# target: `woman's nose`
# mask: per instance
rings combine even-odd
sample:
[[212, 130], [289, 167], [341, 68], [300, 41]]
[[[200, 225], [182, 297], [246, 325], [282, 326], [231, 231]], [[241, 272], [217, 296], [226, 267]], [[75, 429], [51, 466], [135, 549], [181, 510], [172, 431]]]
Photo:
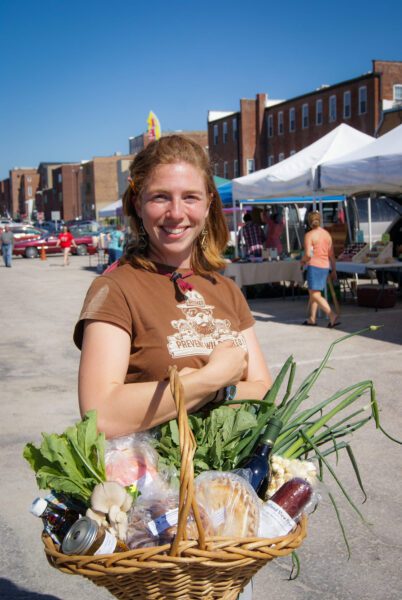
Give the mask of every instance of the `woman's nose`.
[[171, 217], [175, 219], [179, 219], [183, 217], [183, 212], [184, 206], [182, 200], [179, 198], [173, 198], [170, 203], [168, 212]]

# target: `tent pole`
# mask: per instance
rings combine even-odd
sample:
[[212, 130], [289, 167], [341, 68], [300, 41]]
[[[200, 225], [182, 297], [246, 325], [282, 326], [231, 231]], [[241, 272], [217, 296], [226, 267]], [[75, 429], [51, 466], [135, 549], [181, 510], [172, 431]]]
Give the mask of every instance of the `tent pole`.
[[[236, 206], [236, 202], [232, 195], [233, 220], [233, 223], [235, 235], [235, 253], [234, 251], [235, 258], [239, 258], [239, 252], [238, 245], [239, 239], [238, 226], [237, 217]], [[240, 202], [240, 206], [241, 208], [241, 204]]]
[[348, 202], [346, 196], [344, 199], [344, 211], [345, 219], [347, 226], [349, 241], [349, 243], [351, 243], [355, 240], [352, 239], [351, 226], [348, 211]]
[[286, 237], [287, 253], [290, 254], [290, 247], [289, 228], [289, 210], [288, 206], [285, 206], [285, 219]]
[[368, 226], [369, 242], [370, 249], [372, 245], [372, 227], [371, 208], [371, 201], [373, 197], [374, 199], [375, 194], [370, 193], [368, 197]]

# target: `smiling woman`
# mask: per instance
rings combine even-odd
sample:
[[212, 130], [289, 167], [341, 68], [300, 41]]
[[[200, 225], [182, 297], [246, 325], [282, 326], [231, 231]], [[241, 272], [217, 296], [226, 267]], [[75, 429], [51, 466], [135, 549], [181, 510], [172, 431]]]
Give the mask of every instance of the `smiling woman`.
[[93, 282], [85, 300], [73, 339], [82, 350], [79, 379], [79, 397], [81, 413], [95, 408], [98, 413], [98, 427], [110, 437], [141, 431], [167, 421], [176, 416], [168, 381], [168, 366], [177, 365], [183, 385], [188, 410], [196, 410], [210, 402], [222, 399], [226, 386], [237, 386], [237, 399], [262, 398], [271, 384], [271, 379], [254, 332], [254, 321], [243, 295], [234, 283], [218, 273], [224, 264], [221, 255], [227, 243], [228, 233], [221, 203], [204, 150], [192, 141], [176, 136], [168, 136], [150, 144], [136, 156], [130, 168], [130, 182], [123, 199], [125, 213], [130, 217], [133, 237], [117, 267], [107, 271]]

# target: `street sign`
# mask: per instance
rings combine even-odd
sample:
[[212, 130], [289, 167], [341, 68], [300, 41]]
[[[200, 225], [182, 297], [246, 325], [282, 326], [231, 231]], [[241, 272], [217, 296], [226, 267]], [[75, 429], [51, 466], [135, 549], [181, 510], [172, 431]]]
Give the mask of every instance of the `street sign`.
[[60, 220], [60, 211], [51, 211], [51, 219], [52, 221], [56, 221]]

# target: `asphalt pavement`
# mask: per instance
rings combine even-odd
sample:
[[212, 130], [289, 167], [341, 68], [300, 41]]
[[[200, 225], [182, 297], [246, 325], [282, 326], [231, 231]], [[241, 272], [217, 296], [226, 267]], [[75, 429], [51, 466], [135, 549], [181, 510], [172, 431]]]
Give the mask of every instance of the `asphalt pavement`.
[[[33, 473], [22, 457], [23, 446], [29, 441], [39, 442], [41, 432], [60, 432], [79, 419], [77, 400], [77, 378], [79, 354], [72, 341], [72, 331], [89, 284], [97, 275], [95, 258], [72, 257], [70, 267], [62, 267], [62, 257], [52, 257], [45, 260], [15, 259], [11, 270], [0, 266], [0, 346], [1, 415], [0, 459], [2, 479], [0, 499], [0, 598], [16, 600], [105, 600], [111, 597], [108, 592], [79, 577], [61, 574], [47, 564], [40, 537], [41, 523], [29, 513], [29, 506], [38, 493]], [[276, 560], [260, 571], [255, 580], [253, 600], [283, 599], [290, 600], [401, 600], [402, 528], [402, 447], [392, 442], [370, 423], [353, 435], [352, 444], [369, 499], [362, 505], [362, 495], [347, 457], [340, 455], [336, 471], [365, 517], [364, 524], [342, 498], [342, 494], [328, 477], [318, 509], [310, 518], [308, 536], [300, 550], [301, 573], [295, 581], [288, 581], [291, 565], [290, 558]], [[359, 307], [349, 301], [342, 306], [341, 327], [328, 330], [324, 318], [316, 328], [301, 326], [306, 314], [306, 297], [295, 299], [261, 299], [249, 301], [256, 320], [256, 330], [268, 363], [274, 376], [291, 353], [297, 361], [296, 384], [317, 366], [331, 343], [342, 336], [372, 324], [384, 325], [379, 331], [354, 337], [336, 346], [328, 368], [323, 372], [308, 403], [323, 399], [340, 388], [370, 378], [376, 386], [383, 427], [393, 436], [402, 438], [401, 392], [402, 388], [402, 304], [400, 300], [395, 308], [377, 311]], [[328, 498], [328, 488], [336, 497], [350, 541], [351, 555], [349, 561], [335, 513]]]

